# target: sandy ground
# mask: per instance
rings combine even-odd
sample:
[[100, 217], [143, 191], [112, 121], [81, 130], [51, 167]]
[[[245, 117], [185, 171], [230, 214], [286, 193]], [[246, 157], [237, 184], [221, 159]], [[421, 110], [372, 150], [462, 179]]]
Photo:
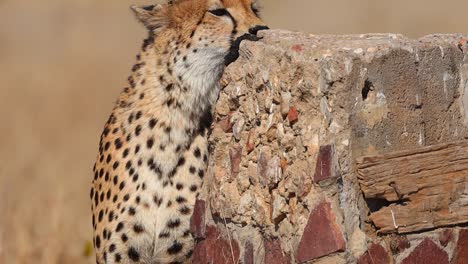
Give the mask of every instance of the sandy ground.
[[[0, 0], [0, 112], [2, 116], [0, 131], [0, 263], [94, 263], [89, 248], [91, 240], [91, 225], [88, 198], [92, 167], [101, 130], [115, 99], [125, 83], [126, 78], [144, 34], [143, 28], [136, 23], [128, 10], [129, 3], [140, 3], [149, 1], [61, 0], [50, 1]], [[306, 0], [264, 0], [264, 18], [271, 26], [319, 33], [402, 32], [411, 36], [418, 36], [433, 32], [462, 32], [468, 30], [468, 20], [464, 19], [463, 12], [468, 9], [468, 1], [430, 1], [414, 0], [409, 4], [401, 0], [380, 2], [372, 0], [332, 0], [325, 2]]]

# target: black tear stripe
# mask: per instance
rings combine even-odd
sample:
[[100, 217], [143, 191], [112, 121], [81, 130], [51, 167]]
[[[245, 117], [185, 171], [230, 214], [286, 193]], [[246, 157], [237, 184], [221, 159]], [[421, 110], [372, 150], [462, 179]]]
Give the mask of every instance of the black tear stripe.
[[257, 41], [261, 39], [255, 35], [248, 33], [245, 34], [235, 39], [236, 34], [238, 33], [237, 30], [238, 24], [234, 17], [229, 13], [228, 17], [230, 17], [233, 22], [234, 26], [233, 30], [232, 31], [230, 39], [231, 45], [229, 52], [225, 57], [224, 59], [225, 63], [226, 66], [238, 59], [240, 55], [239, 52], [240, 47], [240, 43], [244, 40]]

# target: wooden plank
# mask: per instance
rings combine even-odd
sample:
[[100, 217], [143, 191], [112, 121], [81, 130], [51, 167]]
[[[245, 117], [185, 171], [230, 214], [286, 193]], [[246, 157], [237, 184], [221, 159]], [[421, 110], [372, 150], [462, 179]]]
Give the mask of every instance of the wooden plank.
[[437, 145], [373, 156], [364, 157], [357, 159], [357, 175], [365, 199], [375, 199], [391, 203], [370, 214], [370, 218], [380, 233], [408, 233], [450, 225], [468, 223], [468, 141]]

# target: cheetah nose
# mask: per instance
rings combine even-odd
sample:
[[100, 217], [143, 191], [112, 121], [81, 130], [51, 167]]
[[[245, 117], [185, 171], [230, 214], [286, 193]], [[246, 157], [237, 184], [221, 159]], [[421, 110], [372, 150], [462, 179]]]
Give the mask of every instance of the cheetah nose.
[[257, 31], [263, 30], [267, 30], [270, 28], [267, 26], [262, 25], [259, 25], [255, 26], [249, 29], [249, 33], [255, 35], [259, 32]]

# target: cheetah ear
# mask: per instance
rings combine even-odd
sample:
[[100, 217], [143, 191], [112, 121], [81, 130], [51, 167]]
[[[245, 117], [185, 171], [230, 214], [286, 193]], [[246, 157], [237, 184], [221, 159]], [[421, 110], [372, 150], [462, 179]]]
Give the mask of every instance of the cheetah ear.
[[168, 18], [164, 9], [162, 5], [158, 4], [157, 5], [143, 6], [137, 6], [133, 5], [130, 7], [136, 16], [138, 20], [146, 26], [150, 30], [155, 32], [159, 30], [168, 24]]

